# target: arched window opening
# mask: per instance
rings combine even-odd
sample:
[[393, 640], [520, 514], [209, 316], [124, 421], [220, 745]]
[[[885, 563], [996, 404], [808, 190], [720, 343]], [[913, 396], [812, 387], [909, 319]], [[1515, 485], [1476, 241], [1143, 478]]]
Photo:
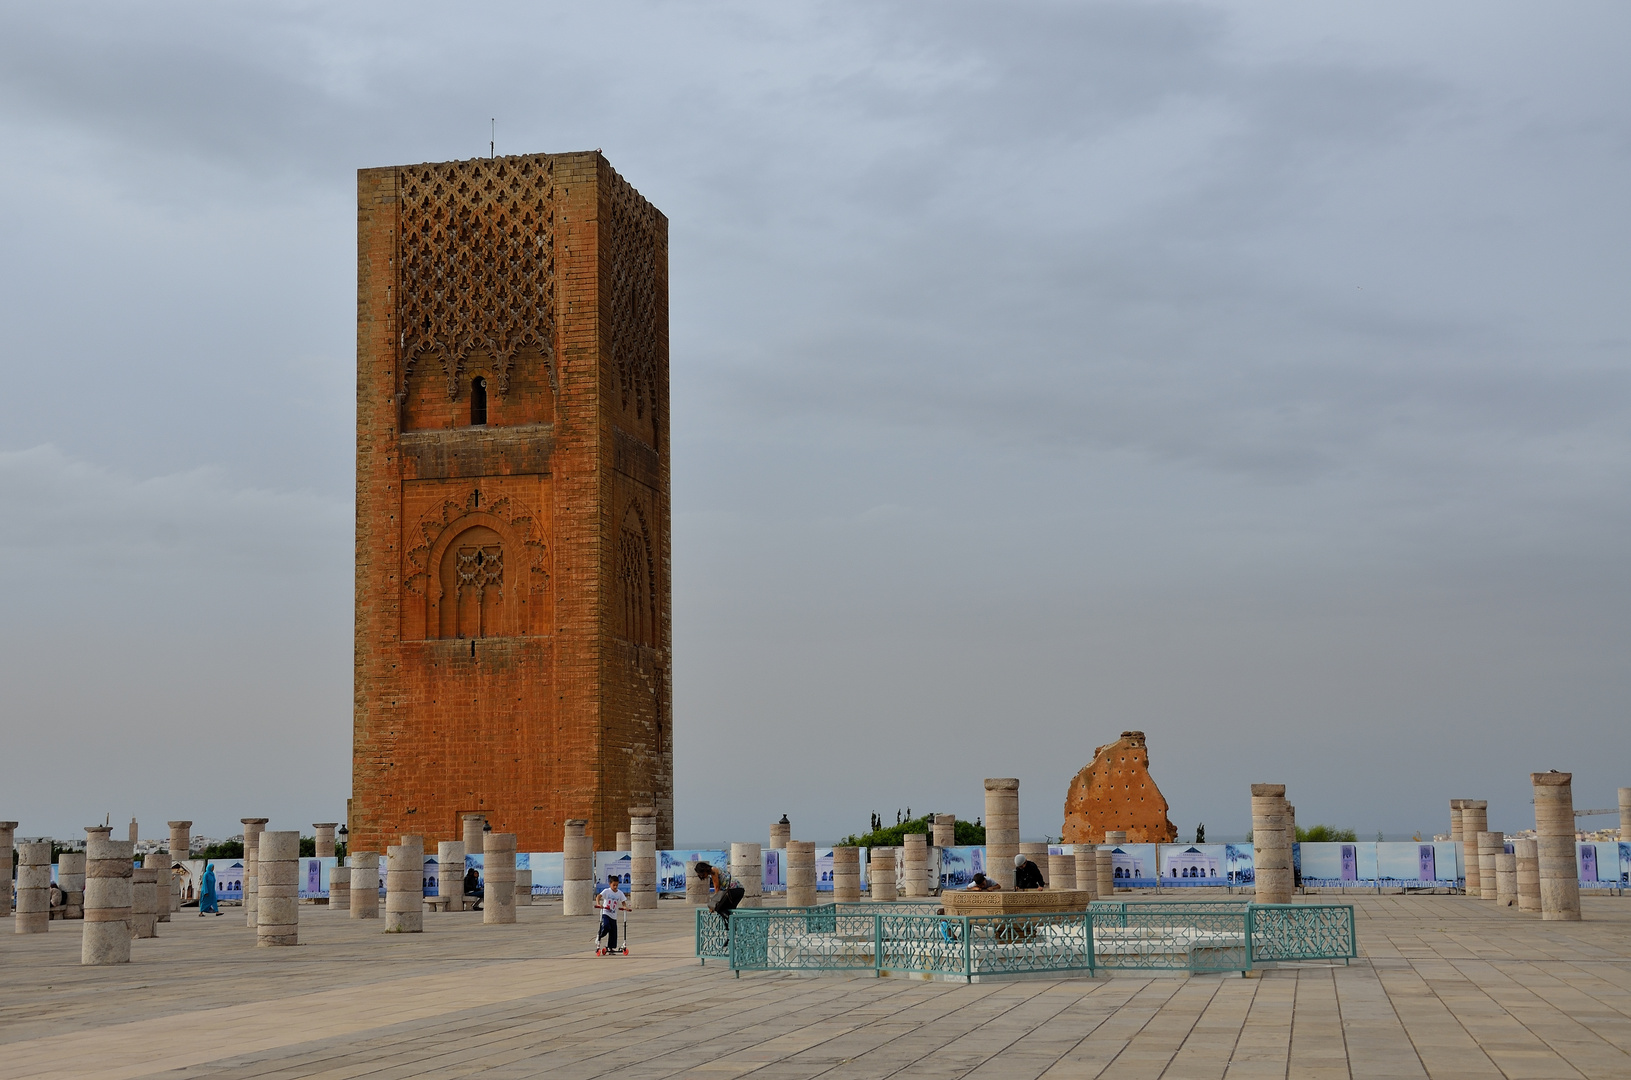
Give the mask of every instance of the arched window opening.
[[503, 545], [497, 533], [485, 527], [473, 527], [460, 534], [443, 555], [440, 569], [441, 587], [437, 636], [444, 638], [478, 638], [503, 635], [502, 616], [504, 577]]
[[472, 379], [470, 401], [470, 422], [472, 426], [484, 426], [487, 422], [487, 387], [485, 378], [479, 376]]

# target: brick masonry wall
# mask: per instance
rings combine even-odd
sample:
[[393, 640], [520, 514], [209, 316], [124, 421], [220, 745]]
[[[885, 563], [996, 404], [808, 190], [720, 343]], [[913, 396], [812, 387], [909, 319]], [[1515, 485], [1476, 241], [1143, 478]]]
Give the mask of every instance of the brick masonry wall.
[[[401, 833], [421, 833], [428, 842], [461, 838], [460, 813], [485, 811], [495, 830], [516, 832], [521, 850], [559, 850], [565, 819], [586, 816], [598, 842], [628, 827], [627, 807], [644, 802], [659, 806], [659, 843], [672, 844], [667, 301], [667, 222], [595, 152], [360, 171], [355, 699], [352, 848], [381, 851]], [[521, 243], [551, 251], [547, 310], [518, 322], [493, 265], [516, 267]], [[502, 587], [485, 592], [445, 592], [467, 536], [502, 550]], [[632, 575], [626, 523], [634, 519], [650, 548], [650, 574]], [[419, 319], [420, 302], [449, 288], [474, 302]], [[471, 379], [488, 381], [488, 425], [469, 426]], [[420, 242], [435, 232], [432, 254], [405, 244], [404, 227]], [[524, 324], [547, 330], [511, 349]], [[535, 301], [547, 291], [541, 270], [526, 292]], [[424, 284], [427, 265], [437, 272], [435, 290]]]

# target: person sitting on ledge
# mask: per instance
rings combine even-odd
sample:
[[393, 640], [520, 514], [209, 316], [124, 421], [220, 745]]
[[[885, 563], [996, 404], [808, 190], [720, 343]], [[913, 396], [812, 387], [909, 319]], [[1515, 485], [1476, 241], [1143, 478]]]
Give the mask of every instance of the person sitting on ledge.
[[966, 891], [1001, 891], [1001, 885], [989, 879], [982, 871], [973, 875], [972, 881], [968, 886]]
[[484, 897], [484, 890], [480, 883], [480, 878], [476, 868], [470, 867], [463, 880], [462, 891], [465, 896], [476, 900], [473, 910], [483, 910], [482, 905]]
[[1025, 858], [1024, 854], [1016, 854], [1015, 859], [1015, 890], [1031, 890], [1044, 888], [1044, 882], [1041, 872], [1035, 863]]

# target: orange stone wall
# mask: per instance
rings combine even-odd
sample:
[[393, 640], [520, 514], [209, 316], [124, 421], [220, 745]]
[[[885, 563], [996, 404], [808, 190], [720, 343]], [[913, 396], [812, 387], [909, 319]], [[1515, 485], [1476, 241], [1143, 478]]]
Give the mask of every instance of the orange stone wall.
[[[656, 805], [660, 847], [673, 845], [672, 798], [667, 220], [593, 151], [361, 170], [358, 179], [358, 382], [354, 748], [350, 847], [379, 853], [407, 832], [435, 841], [462, 839], [461, 813], [483, 811], [496, 831], [516, 832], [520, 850], [560, 850], [565, 820], [582, 816], [602, 848], [627, 827], [629, 805]], [[477, 378], [486, 382], [487, 423], [471, 424]]]
[[1061, 843], [1103, 843], [1105, 831], [1125, 831], [1130, 843], [1168, 843], [1176, 841], [1177, 831], [1167, 816], [1168, 806], [1149, 771], [1148, 750], [1143, 732], [1127, 731], [1116, 742], [1097, 748], [1093, 760], [1076, 775], [1067, 792]]

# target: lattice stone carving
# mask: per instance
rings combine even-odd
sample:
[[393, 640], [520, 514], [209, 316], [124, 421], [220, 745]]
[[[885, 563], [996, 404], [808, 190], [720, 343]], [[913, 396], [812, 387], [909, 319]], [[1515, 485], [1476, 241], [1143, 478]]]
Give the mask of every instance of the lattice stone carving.
[[490, 588], [502, 595], [503, 567], [503, 552], [501, 546], [485, 545], [462, 547], [457, 551], [456, 582], [457, 595], [461, 597], [466, 589], [474, 590], [478, 605], [484, 600], [486, 590]]
[[547, 154], [424, 165], [402, 169], [399, 174], [398, 310], [404, 377], [427, 355], [441, 364], [450, 400], [457, 397], [463, 365], [472, 350], [486, 349], [495, 361], [498, 395], [506, 395], [517, 349], [535, 347], [544, 358], [552, 389], [557, 387], [554, 365], [554, 198], [553, 161]]
[[[415, 531], [409, 534], [405, 585], [410, 593], [423, 597], [435, 569], [429, 565], [430, 550], [446, 529], [463, 526], [461, 519], [480, 512], [507, 523], [511, 531], [522, 540], [523, 550], [518, 553], [516, 570], [520, 576], [511, 579], [514, 584], [533, 593], [540, 593], [547, 587], [546, 544], [539, 537], [534, 518], [514, 506], [506, 496], [484, 505], [473, 486], [461, 500], [446, 499], [418, 519]], [[502, 584], [502, 551], [498, 561], [491, 568], [497, 575], [485, 583], [488, 588]], [[464, 552], [459, 552], [462, 584], [463, 559]], [[498, 550], [484, 548], [471, 550]]]
[[612, 175], [608, 238], [610, 253], [610, 355], [618, 380], [622, 405], [643, 420], [648, 409], [655, 410], [658, 319], [663, 315], [659, 305], [658, 256], [661, 229], [659, 212], [619, 175]]

